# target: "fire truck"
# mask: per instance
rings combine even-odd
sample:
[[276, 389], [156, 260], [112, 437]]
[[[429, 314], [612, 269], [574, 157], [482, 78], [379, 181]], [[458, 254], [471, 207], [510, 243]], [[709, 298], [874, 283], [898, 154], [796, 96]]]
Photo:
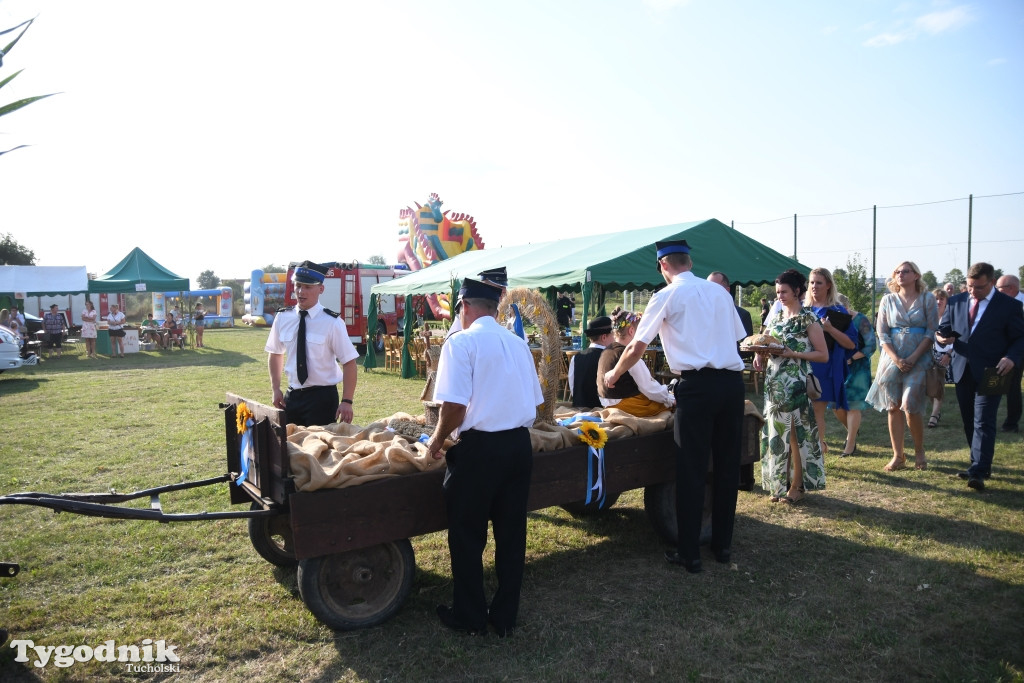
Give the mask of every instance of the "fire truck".
[[[360, 352], [364, 354], [367, 342], [368, 314], [371, 287], [375, 284], [391, 280], [409, 273], [407, 269], [399, 267], [353, 263], [324, 263], [328, 268], [320, 301], [326, 308], [338, 313], [345, 323], [351, 340]], [[378, 301], [376, 338], [373, 346], [378, 352], [384, 350], [384, 335], [397, 333], [404, 315], [404, 297], [392, 295], [381, 295]], [[289, 263], [284, 296], [285, 306], [294, 306], [296, 302], [293, 289], [292, 274], [298, 262]]]

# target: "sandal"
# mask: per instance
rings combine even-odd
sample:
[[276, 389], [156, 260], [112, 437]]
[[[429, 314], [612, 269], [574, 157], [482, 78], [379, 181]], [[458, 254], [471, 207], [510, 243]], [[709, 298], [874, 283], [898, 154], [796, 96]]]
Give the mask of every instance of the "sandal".
[[927, 463], [926, 458], [923, 454], [920, 456], [915, 455], [915, 469], [920, 470], [927, 470]]
[[927, 426], [930, 428], [935, 428], [938, 424], [941, 417], [941, 413], [931, 414]]
[[905, 457], [898, 459], [894, 456], [889, 463], [883, 467], [883, 470], [889, 472], [905, 469], [906, 465], [905, 463], [906, 461]]

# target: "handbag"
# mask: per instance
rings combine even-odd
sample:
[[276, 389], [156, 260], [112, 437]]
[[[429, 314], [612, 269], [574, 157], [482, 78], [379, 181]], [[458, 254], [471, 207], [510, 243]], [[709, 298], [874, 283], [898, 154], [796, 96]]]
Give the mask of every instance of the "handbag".
[[806, 392], [809, 398], [813, 400], [816, 400], [820, 398], [822, 394], [822, 388], [819, 380], [812, 372], [808, 372], [806, 376]]
[[936, 399], [940, 400], [944, 398], [945, 384], [945, 376], [946, 368], [938, 364], [934, 364], [926, 370], [926, 394], [928, 398]]

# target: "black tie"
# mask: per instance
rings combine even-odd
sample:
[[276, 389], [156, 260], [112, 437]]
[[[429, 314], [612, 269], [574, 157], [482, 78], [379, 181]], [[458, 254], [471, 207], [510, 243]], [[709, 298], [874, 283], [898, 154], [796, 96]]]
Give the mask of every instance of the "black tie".
[[296, 368], [300, 386], [306, 382], [308, 375], [306, 356], [306, 326], [305, 321], [308, 314], [307, 310], [299, 310], [300, 320], [298, 328], [298, 333], [296, 353]]

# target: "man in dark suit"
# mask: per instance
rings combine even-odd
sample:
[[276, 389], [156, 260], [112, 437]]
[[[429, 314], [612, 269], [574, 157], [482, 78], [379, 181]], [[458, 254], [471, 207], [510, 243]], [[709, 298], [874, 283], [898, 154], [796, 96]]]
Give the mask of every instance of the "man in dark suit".
[[[752, 319], [750, 314], [746, 309], [739, 306], [735, 306], [738, 315], [739, 315], [745, 331], [748, 337], [753, 334]], [[731, 287], [729, 279], [725, 274], [719, 271], [713, 271], [707, 278], [707, 280], [722, 285], [732, 295]], [[751, 358], [754, 352], [741, 352], [741, 357], [746, 358]]]
[[[1005, 421], [1000, 429], [1005, 432], [1019, 432], [1019, 424], [1022, 414], [1022, 401], [1021, 386], [1023, 365], [1018, 365], [1015, 369], [1007, 399], [1007, 412]], [[1024, 296], [1020, 291], [1020, 282], [1018, 277], [1010, 274], [1004, 274], [997, 280], [996, 287], [998, 291], [1024, 303]]]
[[997, 413], [1001, 395], [986, 396], [978, 393], [985, 368], [995, 368], [999, 375], [1011, 373], [1020, 365], [1024, 356], [1024, 316], [1020, 302], [995, 290], [994, 268], [988, 263], [978, 263], [971, 266], [967, 275], [967, 292], [951, 297], [936, 334], [939, 344], [953, 344], [952, 367], [959, 407], [970, 452], [971, 464], [967, 470], [958, 474], [973, 489], [981, 491], [985, 488], [984, 480], [990, 477], [995, 442]]

